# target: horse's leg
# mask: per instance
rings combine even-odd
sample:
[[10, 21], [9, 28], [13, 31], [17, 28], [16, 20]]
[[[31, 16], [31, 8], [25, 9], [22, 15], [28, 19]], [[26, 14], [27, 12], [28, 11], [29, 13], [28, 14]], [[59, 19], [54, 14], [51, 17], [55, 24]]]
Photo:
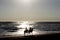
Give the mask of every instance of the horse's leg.
[[27, 32], [24, 32], [24, 36], [28, 35], [27, 34]]
[[24, 31], [24, 35], [25, 37], [25, 33]]
[[33, 35], [33, 30], [31, 30], [31, 35]]
[[33, 35], [33, 32], [31, 32], [31, 35]]

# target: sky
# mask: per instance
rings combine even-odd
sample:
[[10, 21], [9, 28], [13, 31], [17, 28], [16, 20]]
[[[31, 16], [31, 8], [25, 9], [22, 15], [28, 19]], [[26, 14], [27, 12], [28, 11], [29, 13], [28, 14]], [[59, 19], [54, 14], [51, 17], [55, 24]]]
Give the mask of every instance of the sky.
[[25, 21], [30, 20], [60, 20], [60, 0], [0, 0], [0, 20], [27, 20]]

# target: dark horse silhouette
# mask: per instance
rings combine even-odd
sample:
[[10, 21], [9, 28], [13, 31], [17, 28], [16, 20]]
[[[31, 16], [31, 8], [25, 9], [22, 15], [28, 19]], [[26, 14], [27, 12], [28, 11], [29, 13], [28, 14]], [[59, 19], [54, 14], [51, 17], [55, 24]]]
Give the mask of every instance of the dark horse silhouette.
[[33, 28], [29, 28], [29, 30], [26, 28], [24, 31], [24, 36], [26, 32], [27, 33], [32, 33], [33, 32]]

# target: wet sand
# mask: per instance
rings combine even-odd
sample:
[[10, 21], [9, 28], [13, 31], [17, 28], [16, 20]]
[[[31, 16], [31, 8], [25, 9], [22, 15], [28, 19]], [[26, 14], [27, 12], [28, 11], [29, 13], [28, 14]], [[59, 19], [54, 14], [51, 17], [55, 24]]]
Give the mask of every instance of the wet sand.
[[[54, 34], [50, 34], [40, 35], [36, 35], [24, 36], [20, 37], [22, 36], [16, 37], [6, 37], [2, 39], [12, 40], [60, 40], [60, 33], [52, 33]], [[1, 39], [3, 38], [0, 38]]]

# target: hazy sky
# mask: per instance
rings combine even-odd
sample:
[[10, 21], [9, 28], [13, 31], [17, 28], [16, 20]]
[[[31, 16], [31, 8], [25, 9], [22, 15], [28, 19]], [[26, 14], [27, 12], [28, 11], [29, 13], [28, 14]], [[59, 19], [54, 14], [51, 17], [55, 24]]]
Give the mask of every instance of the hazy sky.
[[60, 0], [0, 0], [0, 20], [35, 20], [48, 19], [60, 19]]

